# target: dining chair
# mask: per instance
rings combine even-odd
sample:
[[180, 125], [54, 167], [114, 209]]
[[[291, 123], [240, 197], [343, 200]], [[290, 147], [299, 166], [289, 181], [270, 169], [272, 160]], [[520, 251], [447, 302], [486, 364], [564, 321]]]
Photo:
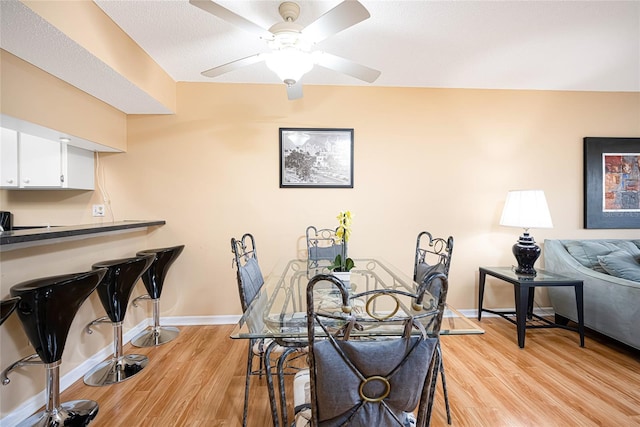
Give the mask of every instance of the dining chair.
[[314, 226], [309, 226], [306, 230], [307, 251], [309, 266], [313, 268], [324, 265], [327, 265], [334, 261], [337, 255], [343, 253], [343, 243], [336, 235], [336, 229], [323, 228], [319, 229]]
[[[236, 272], [238, 288], [242, 310], [244, 314], [250, 304], [266, 303], [266, 295], [260, 292], [264, 284], [264, 279], [259, 265], [254, 235], [246, 233], [239, 239], [231, 238], [231, 248], [234, 255], [233, 263], [236, 267]], [[265, 374], [267, 369], [275, 369], [277, 374], [283, 373], [286, 366], [284, 362], [292, 354], [306, 346], [306, 342], [302, 343], [294, 342], [272, 342], [272, 340], [258, 339], [250, 339], [248, 350], [242, 426], [247, 426], [250, 377], [255, 376], [261, 377]], [[285, 401], [284, 392], [283, 376], [278, 374], [280, 388], [281, 401]], [[270, 399], [275, 402], [274, 388], [272, 384], [268, 384]], [[262, 324], [263, 319], [251, 319], [254, 327]], [[273, 366], [269, 361], [271, 355], [277, 356], [278, 360]], [[277, 409], [272, 405], [273, 417], [278, 418]], [[256, 357], [259, 364], [258, 369], [252, 368]]]
[[[294, 379], [294, 406], [296, 410], [295, 426], [345, 426], [356, 427], [383, 426], [388, 427], [427, 426], [429, 422], [432, 377], [436, 375], [438, 353], [436, 349], [439, 338], [429, 336], [423, 325], [435, 315], [435, 307], [428, 308], [421, 302], [426, 291], [421, 287], [414, 293], [399, 289], [383, 288], [352, 294], [342, 281], [331, 275], [320, 274], [310, 279], [307, 289], [307, 329], [309, 345], [309, 372], [299, 372]], [[314, 287], [321, 282], [331, 282], [342, 304], [338, 310], [327, 310], [316, 307]], [[357, 305], [353, 301], [363, 301], [365, 306]], [[376, 327], [379, 332], [380, 336], [372, 332]]]
[[[433, 336], [439, 336], [444, 312], [446, 307], [446, 299], [448, 291], [448, 280], [454, 241], [453, 237], [443, 238], [435, 238], [428, 231], [423, 231], [418, 234], [416, 242], [413, 279], [417, 283], [424, 284], [428, 292], [437, 299], [438, 313], [429, 329], [429, 333]], [[431, 392], [435, 391], [435, 382], [437, 382], [437, 373], [441, 376], [448, 425], [452, 423], [442, 352], [439, 340], [437, 348], [439, 364], [436, 375], [433, 379], [434, 385]], [[447, 279], [441, 280], [433, 275], [443, 274]]]

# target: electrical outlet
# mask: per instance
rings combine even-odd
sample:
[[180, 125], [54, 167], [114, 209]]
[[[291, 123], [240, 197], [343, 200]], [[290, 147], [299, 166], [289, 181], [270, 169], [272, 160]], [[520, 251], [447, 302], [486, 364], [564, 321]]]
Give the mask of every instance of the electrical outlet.
[[105, 206], [102, 204], [94, 204], [92, 208], [92, 211], [93, 217], [104, 217], [105, 213]]

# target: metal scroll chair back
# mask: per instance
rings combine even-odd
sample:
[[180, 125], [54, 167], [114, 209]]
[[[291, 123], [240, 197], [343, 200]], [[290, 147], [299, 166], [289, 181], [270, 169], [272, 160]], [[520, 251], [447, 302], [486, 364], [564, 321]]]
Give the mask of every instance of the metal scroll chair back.
[[254, 237], [249, 233], [245, 233], [240, 240], [233, 238], [231, 240], [231, 246], [234, 257], [233, 262], [236, 267], [237, 280], [240, 299], [243, 312], [247, 309], [264, 284], [263, 276], [259, 265], [258, 260]]
[[448, 278], [451, 262], [454, 240], [451, 235], [447, 239], [441, 238], [434, 238], [428, 231], [423, 231], [418, 234], [416, 244], [413, 279], [417, 283], [428, 282], [428, 287], [426, 290], [438, 300], [439, 316], [435, 319], [435, 323], [431, 327], [433, 332], [439, 333], [443, 315], [446, 305], [446, 299], [448, 291], [448, 281], [436, 280], [426, 280], [429, 275], [441, 273]]
[[306, 235], [307, 247], [309, 266], [313, 268], [320, 266], [327, 265], [334, 261], [337, 255], [343, 253], [343, 242], [336, 235], [336, 229], [318, 229], [312, 225], [306, 228]]
[[447, 238], [434, 238], [430, 232], [423, 231], [418, 234], [416, 242], [416, 247], [414, 267], [414, 280], [416, 280], [416, 275], [420, 272], [418, 268], [419, 264], [425, 264], [428, 266], [433, 266], [440, 263], [444, 268], [444, 274], [448, 276], [450, 267], [454, 241], [452, 235]]
[[[447, 238], [434, 238], [428, 231], [422, 231], [417, 236], [414, 267], [414, 281], [423, 285], [428, 292], [437, 299], [438, 314], [429, 328], [430, 335], [435, 336], [439, 335], [445, 310], [448, 291], [448, 280], [454, 241], [452, 235]], [[439, 341], [437, 349], [439, 365], [437, 371], [441, 375], [448, 425], [452, 422], [441, 347]], [[434, 391], [437, 380], [437, 375], [433, 377], [432, 391]], [[444, 279], [439, 276], [444, 275]]]
[[[246, 233], [239, 239], [231, 238], [231, 248], [234, 255], [233, 263], [236, 267], [236, 273], [238, 288], [243, 314], [252, 302], [258, 295], [264, 283], [263, 277], [259, 266], [258, 261], [254, 238], [251, 234]], [[264, 344], [263, 340], [251, 339], [248, 347], [247, 364], [245, 379], [245, 389], [243, 415], [243, 426], [247, 425], [250, 380], [250, 376], [255, 375], [261, 376], [264, 372], [265, 368], [263, 364]], [[259, 368], [254, 370], [253, 365], [254, 357], [257, 357], [259, 362]]]
[[[298, 350], [306, 346], [306, 342], [301, 343], [292, 341], [256, 338], [251, 340], [248, 351], [243, 416], [243, 426], [247, 425], [250, 382], [250, 377], [266, 375], [271, 402], [272, 416], [277, 419], [277, 409], [275, 405], [275, 390], [273, 384], [270, 384], [271, 373], [275, 371], [278, 375], [280, 399], [284, 401], [284, 371], [288, 368], [287, 361], [289, 356], [295, 353], [295, 357], [306, 352]], [[247, 313], [248, 306], [253, 305], [254, 313], [261, 314], [263, 310], [255, 309], [256, 305], [269, 303], [265, 292], [261, 292], [264, 284], [264, 279], [258, 261], [255, 239], [252, 234], [246, 233], [239, 239], [231, 238], [231, 248], [234, 255], [233, 263], [236, 267], [238, 288], [243, 313]], [[262, 317], [250, 316], [246, 320], [250, 330], [258, 331], [262, 329], [264, 320]], [[259, 365], [258, 369], [253, 368], [254, 357], [258, 359]], [[276, 355], [278, 360], [272, 363], [270, 355]], [[282, 418], [286, 421], [286, 411]]]
[[[438, 338], [429, 338], [422, 325], [435, 315], [435, 309], [430, 298], [423, 298], [424, 286], [415, 294], [397, 289], [378, 289], [351, 295], [342, 282], [330, 275], [317, 275], [309, 282], [307, 290], [307, 321], [309, 345], [309, 372], [311, 419], [310, 426], [371, 426], [404, 427], [408, 424], [413, 412], [418, 409], [417, 426], [425, 426], [428, 422], [429, 389], [437, 362], [436, 349]], [[332, 282], [342, 303], [341, 310], [329, 312], [317, 307], [314, 298], [314, 286], [321, 281]], [[383, 336], [372, 339], [372, 327]], [[367, 338], [358, 336], [359, 331], [367, 331]]]

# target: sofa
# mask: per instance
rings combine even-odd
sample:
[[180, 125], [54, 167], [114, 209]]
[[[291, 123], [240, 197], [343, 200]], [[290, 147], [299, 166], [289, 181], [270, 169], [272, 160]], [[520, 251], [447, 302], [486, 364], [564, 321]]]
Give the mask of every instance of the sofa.
[[[584, 240], [545, 240], [543, 253], [544, 269], [551, 272], [583, 280], [584, 286], [584, 322], [586, 327], [640, 350], [640, 240], [624, 239], [586, 239]], [[556, 321], [568, 320], [577, 321], [574, 289], [570, 287], [548, 287], [548, 294], [556, 316]]]

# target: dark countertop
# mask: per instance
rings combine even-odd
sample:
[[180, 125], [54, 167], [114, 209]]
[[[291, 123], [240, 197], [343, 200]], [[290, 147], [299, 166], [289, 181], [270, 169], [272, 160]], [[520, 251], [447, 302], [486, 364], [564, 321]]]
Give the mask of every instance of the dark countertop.
[[90, 235], [110, 232], [142, 228], [164, 225], [166, 222], [163, 220], [126, 220], [124, 221], [99, 223], [68, 226], [62, 226], [42, 227], [18, 229], [0, 232], [0, 250], [6, 250], [40, 244], [53, 243], [52, 239], [65, 240], [80, 237], [95, 237]]

